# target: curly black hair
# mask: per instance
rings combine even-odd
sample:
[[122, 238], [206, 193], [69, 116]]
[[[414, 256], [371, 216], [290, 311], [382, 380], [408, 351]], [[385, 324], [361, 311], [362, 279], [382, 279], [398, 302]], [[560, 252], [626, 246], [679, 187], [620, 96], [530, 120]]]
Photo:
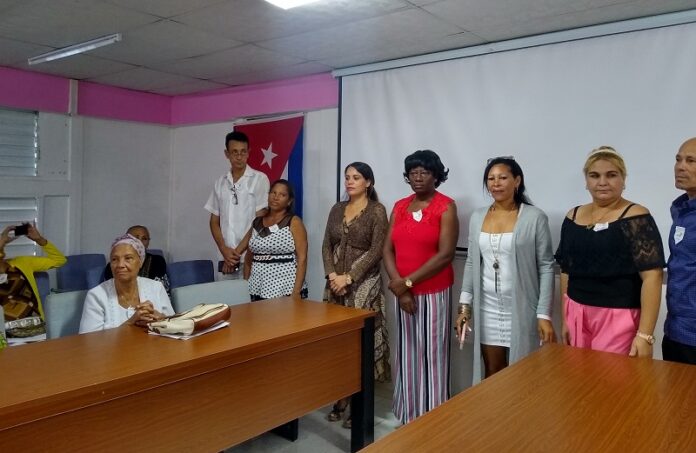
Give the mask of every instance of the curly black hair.
[[403, 175], [407, 184], [409, 182], [408, 175], [411, 170], [415, 168], [421, 167], [431, 172], [435, 178], [435, 187], [437, 188], [442, 183], [446, 181], [448, 177], [449, 169], [446, 169], [441, 161], [439, 156], [433, 150], [418, 150], [406, 157], [404, 162], [405, 168]]

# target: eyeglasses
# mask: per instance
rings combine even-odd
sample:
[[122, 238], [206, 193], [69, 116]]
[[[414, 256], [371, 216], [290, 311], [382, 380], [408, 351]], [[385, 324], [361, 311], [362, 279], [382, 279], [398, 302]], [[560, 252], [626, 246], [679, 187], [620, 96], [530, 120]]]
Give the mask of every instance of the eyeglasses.
[[408, 177], [409, 179], [413, 179], [417, 177], [419, 177], [423, 178], [428, 177], [432, 175], [432, 172], [427, 170], [413, 170], [408, 172]]
[[510, 155], [506, 156], [500, 156], [494, 157], [487, 159], [487, 165], [496, 160], [510, 160], [515, 161], [515, 160], [514, 156]]

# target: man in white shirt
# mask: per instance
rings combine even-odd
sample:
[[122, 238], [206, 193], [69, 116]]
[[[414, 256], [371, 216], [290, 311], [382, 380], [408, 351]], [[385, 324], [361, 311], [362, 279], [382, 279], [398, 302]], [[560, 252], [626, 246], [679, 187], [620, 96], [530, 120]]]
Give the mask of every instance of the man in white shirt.
[[231, 170], [217, 180], [204, 209], [210, 212], [210, 227], [213, 238], [224, 260], [222, 268], [222, 274], [232, 274], [232, 278], [241, 278], [240, 255], [234, 250], [249, 229], [254, 218], [265, 213], [270, 185], [268, 177], [263, 173], [253, 169], [247, 165], [249, 154], [249, 140], [245, 133], [233, 131], [226, 136], [224, 153], [231, 165]]

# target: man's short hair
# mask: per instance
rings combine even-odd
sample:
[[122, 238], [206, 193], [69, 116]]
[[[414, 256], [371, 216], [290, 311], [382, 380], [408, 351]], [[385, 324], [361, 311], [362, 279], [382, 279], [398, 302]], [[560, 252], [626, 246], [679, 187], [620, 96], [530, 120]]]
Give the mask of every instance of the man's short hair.
[[237, 131], [234, 131], [227, 134], [225, 140], [225, 149], [227, 149], [230, 141], [236, 141], [240, 142], [245, 143], [249, 146], [249, 141], [248, 137], [245, 133]]

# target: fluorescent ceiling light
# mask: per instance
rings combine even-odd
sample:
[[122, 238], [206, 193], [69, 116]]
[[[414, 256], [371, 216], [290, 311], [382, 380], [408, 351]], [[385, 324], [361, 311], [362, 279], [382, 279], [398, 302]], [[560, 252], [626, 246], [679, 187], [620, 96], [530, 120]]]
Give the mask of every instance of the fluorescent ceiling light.
[[28, 64], [33, 65], [67, 57], [85, 52], [121, 41], [121, 34], [117, 33], [88, 41], [78, 44], [51, 51], [28, 59]]
[[274, 5], [286, 10], [292, 8], [316, 2], [317, 0], [265, 0]]

